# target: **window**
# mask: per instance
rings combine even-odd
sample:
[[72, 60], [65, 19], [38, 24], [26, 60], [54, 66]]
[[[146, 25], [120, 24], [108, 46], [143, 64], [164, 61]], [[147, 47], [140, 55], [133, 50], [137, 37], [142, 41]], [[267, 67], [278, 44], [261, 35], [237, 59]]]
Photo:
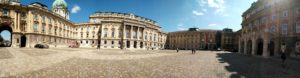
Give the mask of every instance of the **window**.
[[45, 30], [45, 24], [42, 24], [42, 31], [44, 34]]
[[276, 26], [274, 25], [273, 24], [270, 30], [270, 32], [275, 32], [276, 30]]
[[114, 38], [115, 36], [115, 29], [113, 28], [111, 33], [111, 37]]
[[57, 29], [56, 27], [54, 31], [55, 35], [57, 34]]
[[38, 31], [38, 24], [36, 22], [34, 25], [34, 31]]
[[85, 33], [87, 34], [87, 39], [89, 36], [89, 32]]
[[139, 39], [142, 39], [142, 32], [139, 32]]
[[300, 33], [300, 21], [297, 21], [296, 24], [296, 33]]
[[45, 22], [46, 17], [44, 16], [42, 16], [42, 21]]
[[38, 15], [36, 14], [33, 15], [34, 19], [34, 20], [38, 20]]
[[118, 33], [119, 37], [120, 38], [121, 38], [122, 32], [123, 31], [119, 30], [119, 35]]
[[136, 39], [137, 37], [137, 33], [135, 32], [133, 32], [133, 38]]
[[108, 33], [106, 28], [105, 30], [104, 28], [104, 38], [107, 38]]
[[53, 23], [52, 22], [52, 18], [49, 18], [49, 24]]
[[128, 30], [126, 33], [126, 38], [130, 38], [130, 32]]
[[281, 16], [286, 17], [288, 16], [288, 11], [283, 11], [283, 15]]
[[52, 26], [49, 26], [49, 32], [50, 34], [52, 30]]
[[156, 41], [156, 34], [154, 34], [154, 41]]
[[287, 35], [288, 31], [288, 24], [282, 24], [282, 34]]
[[107, 44], [107, 41], [105, 39], [104, 44]]
[[274, 13], [272, 16], [272, 21], [276, 20], [276, 15]]
[[3, 9], [3, 15], [5, 16], [9, 16], [9, 9]]
[[297, 14], [300, 14], [300, 7], [298, 7], [297, 10]]
[[146, 33], [145, 36], [145, 40], [147, 40], [147, 37], [148, 33]]

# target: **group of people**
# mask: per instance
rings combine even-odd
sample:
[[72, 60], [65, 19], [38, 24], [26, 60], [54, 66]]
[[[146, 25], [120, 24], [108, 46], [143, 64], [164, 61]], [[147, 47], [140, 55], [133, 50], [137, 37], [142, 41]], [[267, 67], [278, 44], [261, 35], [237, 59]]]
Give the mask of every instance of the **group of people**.
[[[196, 52], [196, 50], [194, 49], [192, 49], [192, 54], [195, 54]], [[177, 48], [176, 50], [178, 54], [179, 50], [179, 49]]]

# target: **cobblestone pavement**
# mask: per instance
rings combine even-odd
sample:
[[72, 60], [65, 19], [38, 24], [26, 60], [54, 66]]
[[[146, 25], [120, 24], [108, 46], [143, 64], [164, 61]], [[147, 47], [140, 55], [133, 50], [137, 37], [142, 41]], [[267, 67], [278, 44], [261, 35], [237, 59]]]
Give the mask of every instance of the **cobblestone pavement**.
[[[193, 55], [190, 51], [181, 51], [177, 53], [171, 50], [157, 50], [153, 51], [151, 50], [147, 51], [141, 50], [106, 50], [84, 49], [57, 48], [45, 49], [34, 49], [26, 48], [22, 49], [8, 48], [1, 48], [0, 51], [6, 52], [10, 53], [13, 57], [5, 59], [0, 59], [0, 77], [17, 78], [295, 78], [300, 77], [299, 72], [300, 72], [299, 61], [292, 60], [288, 60], [287, 68], [283, 69], [280, 65], [280, 60], [276, 58], [269, 58], [267, 59], [259, 57], [248, 56], [232, 53], [222, 52], [200, 51]], [[30, 51], [34, 51], [29, 54]]]

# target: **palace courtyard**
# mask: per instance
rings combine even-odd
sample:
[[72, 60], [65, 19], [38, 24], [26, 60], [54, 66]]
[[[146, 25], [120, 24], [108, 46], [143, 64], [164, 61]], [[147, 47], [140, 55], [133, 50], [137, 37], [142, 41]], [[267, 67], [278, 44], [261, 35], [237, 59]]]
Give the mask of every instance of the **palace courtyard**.
[[44, 49], [22, 48], [0, 48], [0, 77], [9, 78], [295, 78], [300, 77], [300, 64], [298, 59], [288, 59], [286, 68], [281, 68], [281, 60], [277, 57], [265, 58], [257, 56], [248, 56], [236, 53], [211, 51], [199, 51], [195, 54], [191, 54], [191, 51], [185, 51], [181, 50], [178, 54], [175, 50], [102, 50], [83, 48], [78, 49], [76, 48], [56, 48]]

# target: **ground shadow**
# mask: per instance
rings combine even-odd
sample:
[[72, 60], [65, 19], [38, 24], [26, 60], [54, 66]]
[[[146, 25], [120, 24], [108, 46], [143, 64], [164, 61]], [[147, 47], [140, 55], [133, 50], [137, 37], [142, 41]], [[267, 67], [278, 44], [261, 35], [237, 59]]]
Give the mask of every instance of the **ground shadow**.
[[228, 63], [229, 65], [225, 67], [226, 70], [230, 72], [234, 72], [235, 73], [231, 75], [230, 78], [296, 78], [298, 77], [299, 78], [300, 76], [298, 72], [300, 72], [300, 70], [299, 65], [300, 67], [299, 61], [292, 60], [288, 60], [287, 63], [287, 68], [282, 68], [280, 59], [276, 57], [266, 58], [255, 56], [249, 56], [236, 53], [218, 53], [217, 56], [218, 59], [219, 57], [219, 62], [222, 63]]

